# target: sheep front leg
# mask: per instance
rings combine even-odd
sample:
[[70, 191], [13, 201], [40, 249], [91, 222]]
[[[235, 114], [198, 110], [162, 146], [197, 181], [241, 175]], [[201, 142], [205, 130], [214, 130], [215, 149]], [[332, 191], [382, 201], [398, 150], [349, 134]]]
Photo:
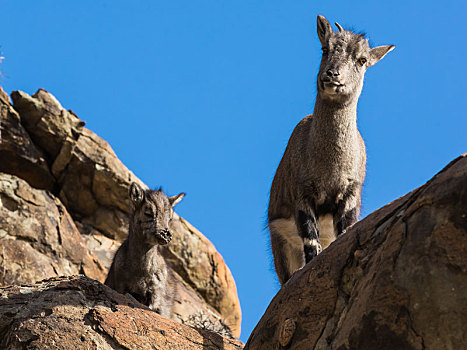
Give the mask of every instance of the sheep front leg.
[[297, 225], [300, 235], [303, 240], [305, 260], [306, 264], [310, 261], [322, 251], [322, 247], [320, 243], [319, 236], [318, 228], [316, 218], [313, 212], [307, 213], [305, 211], [299, 210], [297, 214], [297, 220], [296, 218]]

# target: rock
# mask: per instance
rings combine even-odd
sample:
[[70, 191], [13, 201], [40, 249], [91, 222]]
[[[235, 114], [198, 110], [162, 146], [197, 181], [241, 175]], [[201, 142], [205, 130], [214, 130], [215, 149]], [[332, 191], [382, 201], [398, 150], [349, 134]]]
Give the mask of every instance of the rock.
[[75, 221], [77, 227], [81, 234], [87, 248], [96, 256], [103, 267], [105, 271], [109, 271], [114, 256], [121, 244], [119, 241], [109, 238], [98, 231], [91, 226], [83, 224], [79, 221]]
[[34, 189], [25, 181], [13, 175], [0, 173], [0, 240], [1, 244], [0, 255], [0, 285], [29, 283], [46, 278], [61, 275], [69, 275], [84, 273], [90, 277], [101, 280], [105, 277], [105, 272], [95, 256], [89, 253], [72, 219], [59, 199], [44, 190]]
[[84, 127], [85, 123], [78, 118], [73, 112], [65, 110], [52, 94], [40, 89], [37, 93], [31, 96], [21, 91], [12, 92], [13, 107], [20, 112], [22, 121], [35, 143], [39, 145], [47, 154], [50, 160], [52, 172], [58, 180], [59, 196], [75, 218], [94, 227], [109, 237], [122, 241], [126, 237], [128, 224], [128, 191], [130, 182], [138, 182], [141, 186], [146, 187], [138, 178], [121, 163], [108, 143], [89, 130]]
[[234, 335], [238, 337], [240, 333], [241, 315], [240, 305], [238, 301], [236, 285], [232, 275], [222, 257], [211, 243], [195, 228], [190, 223], [175, 214], [171, 224], [171, 230], [174, 234], [171, 242], [163, 252], [166, 259], [169, 263], [171, 267], [211, 305], [222, 315], [226, 324], [230, 326]]
[[273, 349], [403, 349], [462, 349], [467, 343], [467, 258], [467, 155], [463, 155], [452, 162], [425, 185], [375, 212], [353, 226], [347, 232], [316, 258], [292, 276], [275, 297], [251, 335], [245, 347], [246, 350]]
[[1, 100], [7, 104], [9, 105], [10, 103], [10, 99], [8, 95], [3, 89], [4, 88], [0, 87], [0, 100]]
[[219, 312], [210, 305], [202, 298], [189, 286], [186, 283], [176, 272], [172, 272], [174, 279], [172, 283], [174, 290], [174, 301], [171, 317], [171, 319], [196, 328], [206, 329], [231, 338], [234, 337], [234, 332], [221, 316]]
[[53, 278], [29, 286], [17, 286], [0, 289], [0, 348], [11, 349], [44, 349], [48, 348], [63, 349], [142, 349], [219, 350], [238, 350], [243, 347], [240, 342], [206, 330], [192, 328], [164, 318], [133, 299], [116, 292], [98, 282], [82, 276]]
[[[129, 206], [128, 190], [132, 181], [146, 187], [135, 175], [122, 164], [108, 143], [86, 128], [83, 122], [74, 113], [63, 108], [53, 95], [42, 89], [32, 96], [20, 91], [12, 92], [13, 107], [18, 110], [23, 124], [34, 142], [44, 150], [53, 175], [57, 179], [54, 190], [73, 218], [84, 239], [88, 249], [95, 254], [106, 271], [110, 265], [115, 251], [127, 235]], [[185, 220], [175, 215], [171, 229], [173, 239], [165, 254], [165, 258], [182, 279], [186, 289], [183, 293], [185, 299], [180, 300], [180, 312], [198, 307], [210, 317], [212, 308], [215, 314], [219, 313], [224, 322], [232, 329], [233, 335], [238, 337], [240, 333], [241, 313], [234, 279], [222, 257], [208, 240]], [[181, 313], [176, 319], [186, 322], [194, 315]]]
[[70, 155], [66, 157], [70, 161], [66, 164], [64, 171], [59, 175], [60, 197], [78, 219], [84, 223], [92, 226], [102, 232], [108, 237], [122, 241], [127, 235], [129, 205], [128, 198], [129, 185], [133, 182], [138, 182], [141, 186], [146, 187], [139, 179], [122, 164], [108, 144], [96, 135], [84, 127]]
[[20, 113], [24, 125], [29, 132], [35, 144], [45, 151], [52, 161], [56, 158], [65, 144], [77, 140], [84, 124], [81, 120], [70, 111], [66, 111], [54, 97], [43, 89], [39, 89], [32, 97], [21, 91], [15, 91], [11, 93], [14, 109]]
[[30, 137], [21, 124], [20, 117], [11, 105], [8, 96], [0, 87], [0, 172], [3, 172], [19, 176], [27, 181], [36, 188], [47, 189], [52, 190], [55, 180], [50, 172], [43, 152], [34, 145]]

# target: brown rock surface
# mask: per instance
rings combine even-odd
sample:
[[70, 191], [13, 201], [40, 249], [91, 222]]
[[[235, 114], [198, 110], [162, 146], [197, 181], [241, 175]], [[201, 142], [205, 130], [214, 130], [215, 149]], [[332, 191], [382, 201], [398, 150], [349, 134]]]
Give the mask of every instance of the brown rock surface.
[[126, 237], [128, 224], [128, 191], [130, 182], [138, 182], [141, 186], [146, 187], [136, 176], [123, 165], [107, 142], [88, 129], [84, 127], [84, 123], [72, 111], [66, 111], [52, 95], [41, 88], [37, 93], [31, 96], [21, 91], [12, 92], [13, 107], [20, 113], [22, 121], [35, 143], [39, 145], [49, 156], [52, 172], [58, 180], [60, 198], [75, 218], [94, 227], [109, 237], [122, 241]]
[[[0, 97], [8, 103], [10, 113], [24, 135], [24, 139], [28, 139], [31, 148], [40, 154], [33, 159], [41, 159], [53, 184], [53, 190], [71, 215], [87, 247], [97, 258], [106, 271], [110, 265], [115, 251], [126, 237], [128, 228], [128, 188], [133, 180], [146, 187], [135, 175], [122, 164], [108, 143], [86, 128], [83, 122], [71, 111], [66, 111], [52, 95], [42, 89], [32, 96], [20, 91], [12, 92], [13, 110], [5, 93]], [[177, 285], [180, 291], [174, 318], [187, 323], [195, 316], [191, 312], [195, 311], [210, 319], [222, 319], [232, 329], [234, 337], [240, 335], [241, 312], [234, 280], [222, 257], [208, 240], [185, 220], [177, 216], [171, 227], [174, 244], [169, 245], [165, 257], [169, 261], [169, 265], [181, 276]], [[34, 264], [23, 265], [23, 275], [31, 275], [29, 282], [46, 277], [60, 275], [62, 270], [53, 273], [45, 268], [46, 263], [39, 264], [43, 259], [35, 255], [34, 261], [41, 266], [41, 272], [35, 271]], [[30, 178], [46, 179], [34, 168], [25, 174], [17, 174], [35, 187], [39, 187], [36, 182], [30, 182]], [[31, 153], [24, 142], [18, 145], [13, 141], [12, 157], [18, 159], [25, 150]], [[10, 277], [10, 283], [22, 283], [22, 281]], [[70, 270], [67, 274], [79, 272]], [[51, 170], [48, 172], [47, 162]]]
[[91, 226], [83, 224], [79, 221], [76, 220], [75, 222], [78, 229], [81, 233], [86, 246], [98, 259], [105, 271], [109, 271], [114, 256], [121, 244], [121, 242], [110, 238], [102, 234]]
[[72, 219], [66, 209], [58, 199], [44, 190], [39, 190], [32, 187], [25, 181], [13, 175], [0, 173], [0, 285], [31, 283], [42, 279], [60, 275], [69, 275], [84, 273], [89, 277], [101, 280], [105, 278], [105, 271], [95, 256], [89, 253]]
[[55, 180], [50, 172], [44, 155], [33, 143], [30, 137], [21, 124], [20, 117], [11, 105], [8, 97], [0, 87], [0, 172], [3, 172], [16, 175], [26, 180], [37, 188], [52, 189]]
[[463, 349], [467, 340], [467, 155], [463, 155], [452, 162], [425, 185], [380, 209], [359, 222], [321, 254], [294, 275], [281, 289], [270, 304], [245, 346], [245, 350], [274, 349], [438, 349]]
[[57, 157], [66, 142], [76, 140], [79, 136], [81, 130], [85, 123], [82, 121], [70, 111], [66, 111], [54, 97], [43, 89], [39, 89], [34, 95], [30, 96], [24, 92], [20, 91], [14, 91], [11, 95], [14, 107], [20, 114], [24, 125], [29, 132], [35, 144], [42, 148], [53, 161]]
[[0, 289], [0, 349], [113, 349], [208, 350], [238, 350], [242, 348], [241, 343], [212, 332], [194, 328], [166, 319], [130, 298], [122, 295], [95, 281], [82, 276], [54, 278], [28, 286], [17, 286]]

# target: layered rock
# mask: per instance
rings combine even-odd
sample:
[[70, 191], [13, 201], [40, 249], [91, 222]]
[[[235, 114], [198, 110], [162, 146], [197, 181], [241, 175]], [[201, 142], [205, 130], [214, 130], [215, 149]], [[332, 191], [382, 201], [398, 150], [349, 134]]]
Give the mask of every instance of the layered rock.
[[0, 348], [5, 349], [103, 349], [142, 349], [219, 350], [238, 350], [243, 347], [240, 342], [206, 330], [192, 328], [164, 318], [128, 296], [123, 296], [98, 282], [84, 277], [61, 277], [43, 281], [32, 285], [14, 286], [0, 289]]
[[[0, 269], [21, 269], [21, 274], [10, 272], [2, 285], [33, 282], [46, 277], [83, 273], [102, 282], [111, 263], [113, 255], [127, 235], [129, 206], [128, 189], [132, 181], [146, 187], [136, 176], [121, 163], [108, 143], [86, 128], [83, 122], [70, 110], [66, 111], [51, 94], [41, 89], [32, 96], [20, 91], [12, 92], [13, 107], [2, 89], [0, 96], [2, 137], [0, 147], [2, 161], [0, 171], [18, 176], [18, 178], [9, 178], [0, 189], [5, 207], [21, 197], [11, 199], [6, 184], [11, 181], [25, 187], [24, 178], [33, 188], [49, 190], [37, 193], [31, 187], [30, 191], [40, 198], [49, 198], [69, 218], [78, 247], [86, 246], [92, 261], [100, 273], [87, 272], [83, 254], [74, 262], [66, 253], [56, 253], [54, 249], [60, 246], [61, 242], [47, 242], [51, 235], [45, 235], [42, 240], [43, 248], [28, 239], [17, 239], [12, 233], [15, 220], [34, 221], [37, 228], [50, 232], [48, 225], [41, 222], [45, 216], [35, 220], [35, 204], [26, 201], [20, 203], [28, 210], [20, 211], [9, 219], [9, 230], [3, 239], [9, 239], [8, 244], [23, 247], [16, 254], [16, 260], [8, 258], [0, 265]], [[234, 280], [222, 257], [208, 240], [185, 220], [175, 215], [171, 229], [173, 240], [164, 255], [175, 272], [177, 294], [173, 318], [191, 325], [199, 321], [213, 325], [213, 329], [225, 331], [226, 323], [235, 337], [240, 335], [241, 312]], [[4, 248], [12, 255], [15, 249]], [[2, 209], [1, 215], [12, 214]], [[17, 232], [28, 231], [27, 226]], [[17, 255], [22, 251], [24, 256]]]
[[16, 175], [26, 180], [34, 187], [44, 189], [52, 189], [54, 184], [54, 178], [50, 172], [43, 152], [34, 145], [29, 135], [21, 124], [20, 115], [13, 109], [8, 96], [0, 87], [0, 172]]
[[380, 209], [356, 224], [322, 253], [294, 275], [279, 291], [251, 335], [245, 347], [246, 350], [295, 349], [463, 349], [467, 343], [467, 194], [467, 154], [455, 160], [425, 185]]
[[84, 123], [73, 112], [65, 110], [53, 96], [42, 89], [32, 96], [20, 91], [16, 91], [12, 93], [13, 106], [19, 113], [26, 129], [30, 134], [35, 143], [43, 149], [48, 157], [52, 172], [57, 180], [60, 198], [75, 218], [79, 219], [82, 223], [90, 225], [111, 238], [121, 241], [126, 237], [128, 224], [128, 191], [130, 182], [138, 182], [141, 186], [146, 187], [138, 178], [121, 163], [107, 142], [88, 129], [84, 127]]
[[96, 257], [88, 251], [70, 215], [58, 199], [46, 191], [33, 188], [24, 180], [8, 174], [0, 173], [0, 244], [0, 285], [29, 283], [53, 276], [62, 275], [70, 275], [83, 273], [92, 278], [101, 280], [105, 278], [106, 273]]

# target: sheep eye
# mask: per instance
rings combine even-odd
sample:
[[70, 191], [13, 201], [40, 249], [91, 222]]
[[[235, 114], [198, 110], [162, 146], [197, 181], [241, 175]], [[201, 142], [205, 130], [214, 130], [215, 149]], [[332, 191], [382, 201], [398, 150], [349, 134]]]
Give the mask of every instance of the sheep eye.
[[144, 215], [147, 217], [153, 217], [154, 213], [152, 209], [152, 208], [147, 207], [144, 212]]
[[327, 54], [328, 52], [328, 48], [324, 47], [322, 49], [323, 54]]
[[367, 59], [363, 57], [358, 60], [361, 65], [363, 66], [367, 61]]

